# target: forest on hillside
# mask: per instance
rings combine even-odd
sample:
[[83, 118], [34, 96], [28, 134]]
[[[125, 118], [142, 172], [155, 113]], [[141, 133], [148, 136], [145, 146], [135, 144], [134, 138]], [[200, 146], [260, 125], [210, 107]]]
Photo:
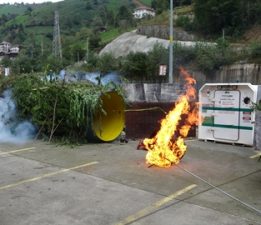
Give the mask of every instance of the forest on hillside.
[[[58, 3], [30, 4], [20, 4], [14, 5], [6, 4], [0, 5], [0, 40], [19, 45], [21, 49], [19, 56], [14, 60], [4, 57], [1, 63], [6, 67], [11, 67], [13, 72], [17, 74], [23, 73], [38, 72], [58, 71], [77, 62], [85, 62], [82, 69], [89, 71], [100, 71], [104, 73], [115, 70], [120, 71], [131, 79], [142, 73], [145, 78], [149, 74], [155, 74], [156, 72], [151, 72], [153, 66], [148, 63], [154, 63], [149, 60], [149, 54], [134, 54], [122, 59], [117, 59], [117, 64], [112, 56], [99, 57], [97, 53], [108, 43], [122, 33], [132, 30], [144, 22], [155, 21], [151, 18], [146, 18], [142, 20], [134, 20], [132, 13], [136, 6], [133, 1], [127, 0], [120, 1], [116, 0], [66, 0]], [[230, 46], [229, 40], [238, 40], [244, 32], [254, 26], [260, 26], [261, 1], [255, 0], [250, 1], [246, 0], [222, 0], [218, 1], [210, 0], [175, 0], [174, 5], [175, 13], [184, 10], [188, 6], [194, 17], [188, 17], [185, 13], [178, 17], [175, 24], [190, 32], [195, 32], [208, 39], [217, 41], [217, 47], [212, 48], [199, 46], [194, 49], [183, 49], [179, 46], [175, 46], [179, 53], [177, 61], [180, 63], [187, 59], [194, 60], [201, 69], [210, 71], [218, 68], [222, 65], [231, 63], [238, 60], [247, 59], [256, 62], [260, 62], [261, 48], [260, 42], [250, 44], [245, 51], [239, 54], [234, 52]], [[62, 60], [52, 54], [54, 13], [57, 9], [59, 13], [59, 19], [62, 48]], [[168, 13], [170, 0], [145, 0], [140, 2], [155, 9], [157, 19]], [[158, 55], [157, 63], [165, 62], [167, 57], [165, 50], [161, 49]], [[217, 40], [223, 32], [226, 36], [225, 40]]]

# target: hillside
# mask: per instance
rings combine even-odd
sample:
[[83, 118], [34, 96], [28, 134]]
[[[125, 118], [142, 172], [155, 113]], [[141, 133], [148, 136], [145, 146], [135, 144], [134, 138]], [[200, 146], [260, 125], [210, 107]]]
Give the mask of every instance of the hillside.
[[[10, 60], [10, 58], [2, 56], [2, 65], [11, 67], [15, 72], [19, 73], [24, 72], [53, 70], [57, 71], [61, 68], [80, 62], [88, 62], [86, 70], [96, 70], [100, 63], [97, 54], [106, 46], [122, 34], [136, 29], [137, 33], [146, 37], [154, 37], [169, 40], [169, 0], [163, 0], [63, 0], [65, 1], [55, 3], [31, 4], [18, 4], [14, 5], [6, 4], [0, 4], [0, 42], [7, 41], [20, 47], [20, 51], [16, 60]], [[233, 42], [238, 42], [237, 48], [243, 48], [245, 44], [256, 42], [251, 48], [252, 53], [251, 60], [259, 61], [255, 59], [260, 57], [260, 17], [257, 17], [260, 4], [257, 0], [249, 3], [250, 11], [243, 9], [241, 4], [235, 8], [232, 0], [222, 0], [227, 2], [226, 7], [218, 1], [206, 0], [212, 7], [206, 7], [202, 0], [187, 1], [176, 1], [174, 5], [174, 39], [182, 41], [216, 41], [221, 39], [223, 33], [223, 41], [225, 41], [221, 47], [225, 49]], [[59, 14], [59, 22], [62, 57], [52, 54], [54, 33], [54, 13], [57, 10]], [[133, 15], [134, 9], [140, 6], [152, 6], [156, 11], [156, 17], [152, 18], [148, 16], [141, 20], [135, 19]], [[217, 59], [214, 65], [224, 64], [232, 61], [229, 59], [223, 60], [224, 55], [221, 54], [221, 59]], [[142, 51], [149, 48], [145, 43], [137, 47]], [[232, 18], [229, 18], [231, 10], [237, 10], [238, 13], [233, 13]], [[207, 20], [201, 17], [201, 13], [206, 13]], [[249, 16], [242, 22], [240, 18], [245, 15]], [[118, 45], [123, 47], [118, 51], [124, 51], [126, 46]], [[223, 16], [228, 16], [226, 21], [222, 20]], [[56, 42], [56, 49], [59, 47]], [[215, 11], [212, 6], [216, 6]], [[133, 46], [129, 46], [130, 51]], [[232, 22], [238, 22], [231, 25]], [[244, 2], [247, 0], [239, 0]], [[254, 28], [250, 28], [254, 24]], [[211, 28], [213, 32], [209, 32]]]
[[96, 29], [94, 27], [107, 26], [106, 21], [102, 21], [103, 13], [111, 13], [113, 18], [115, 16], [119, 8], [123, 5], [129, 7], [130, 5], [128, 0], [119, 1], [115, 0], [98, 1], [88, 0], [64, 0], [66, 1], [54, 3], [32, 4], [0, 5], [0, 17], [6, 17], [11, 14], [12, 16], [4, 20], [1, 20], [0, 27], [0, 40], [3, 40], [22, 45], [26, 45], [33, 42], [39, 45], [43, 40], [48, 47], [52, 38], [54, 20], [54, 11], [56, 10], [59, 12], [61, 33], [65, 39], [68, 37], [72, 37], [83, 28]]
[[14, 6], [14, 5], [7, 4], [3, 4], [1, 5], [0, 3], [0, 16], [9, 14], [18, 15], [24, 14], [26, 11], [28, 6], [23, 4], [19, 4]]

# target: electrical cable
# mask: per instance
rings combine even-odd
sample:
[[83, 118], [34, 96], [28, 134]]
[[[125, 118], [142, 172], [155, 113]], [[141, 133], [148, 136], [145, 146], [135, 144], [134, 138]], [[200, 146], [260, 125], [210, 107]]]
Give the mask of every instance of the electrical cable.
[[176, 166], [182, 170], [186, 172], [196, 178], [200, 180], [217, 190], [229, 197], [245, 206], [250, 209], [254, 211], [258, 214], [261, 215], [261, 211], [258, 209], [252, 206], [247, 203], [244, 202], [236, 197], [235, 197], [221, 189], [215, 186], [204, 179], [184, 168], [178, 165], [174, 165]]
[[165, 112], [161, 107], [150, 107], [152, 108], [148, 108], [136, 109], [129, 109], [124, 111], [127, 112], [137, 112], [148, 111], [159, 110], [163, 112], [165, 114], [167, 114], [166, 110]]

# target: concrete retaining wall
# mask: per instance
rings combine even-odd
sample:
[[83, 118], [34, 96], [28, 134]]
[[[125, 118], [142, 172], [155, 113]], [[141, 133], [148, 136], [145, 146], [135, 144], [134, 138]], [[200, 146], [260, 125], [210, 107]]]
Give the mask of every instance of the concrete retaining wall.
[[178, 97], [182, 91], [182, 89], [179, 83], [172, 84], [164, 83], [129, 83], [124, 85], [124, 89], [126, 93], [127, 101], [128, 102], [140, 102], [155, 103], [159, 102], [162, 103], [167, 102], [165, 103], [175, 102]]
[[[165, 116], [165, 112], [168, 112], [175, 106], [175, 102], [180, 94], [183, 92], [182, 85], [177, 82], [173, 84], [163, 83], [133, 83], [125, 84], [124, 87], [126, 94], [127, 99], [126, 124], [126, 134], [128, 138], [133, 139], [137, 139], [142, 138], [149, 137], [160, 129], [160, 122]], [[192, 129], [188, 136], [195, 136], [195, 131], [196, 130]]]
[[261, 150], [261, 111], [256, 111], [256, 115], [255, 128], [255, 145], [256, 149]]
[[[159, 25], [155, 24], [153, 25], [145, 25], [139, 26], [137, 30], [137, 34], [144, 35], [148, 37], [155, 37], [163, 39], [169, 39], [169, 26], [167, 25]], [[174, 40], [187, 41], [195, 41], [195, 39], [196, 39], [194, 35], [188, 33], [182, 29], [175, 27], [174, 38]]]
[[214, 82], [246, 82], [257, 85], [257, 84], [261, 85], [261, 65], [259, 64], [233, 64], [233, 65], [221, 67], [214, 75], [215, 76], [207, 76], [207, 81]]

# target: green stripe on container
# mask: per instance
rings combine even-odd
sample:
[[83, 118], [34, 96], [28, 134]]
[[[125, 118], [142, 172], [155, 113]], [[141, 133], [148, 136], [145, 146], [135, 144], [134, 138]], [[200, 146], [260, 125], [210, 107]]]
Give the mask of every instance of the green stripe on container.
[[209, 107], [205, 106], [205, 108], [203, 105], [202, 110], [211, 110], [226, 111], [234, 111], [249, 112], [253, 112], [253, 109], [243, 108], [232, 108], [216, 107]]
[[215, 127], [223, 128], [234, 129], [250, 130], [254, 130], [253, 129], [252, 127], [242, 126], [226, 125], [221, 124], [217, 124], [203, 123], [202, 126]]

